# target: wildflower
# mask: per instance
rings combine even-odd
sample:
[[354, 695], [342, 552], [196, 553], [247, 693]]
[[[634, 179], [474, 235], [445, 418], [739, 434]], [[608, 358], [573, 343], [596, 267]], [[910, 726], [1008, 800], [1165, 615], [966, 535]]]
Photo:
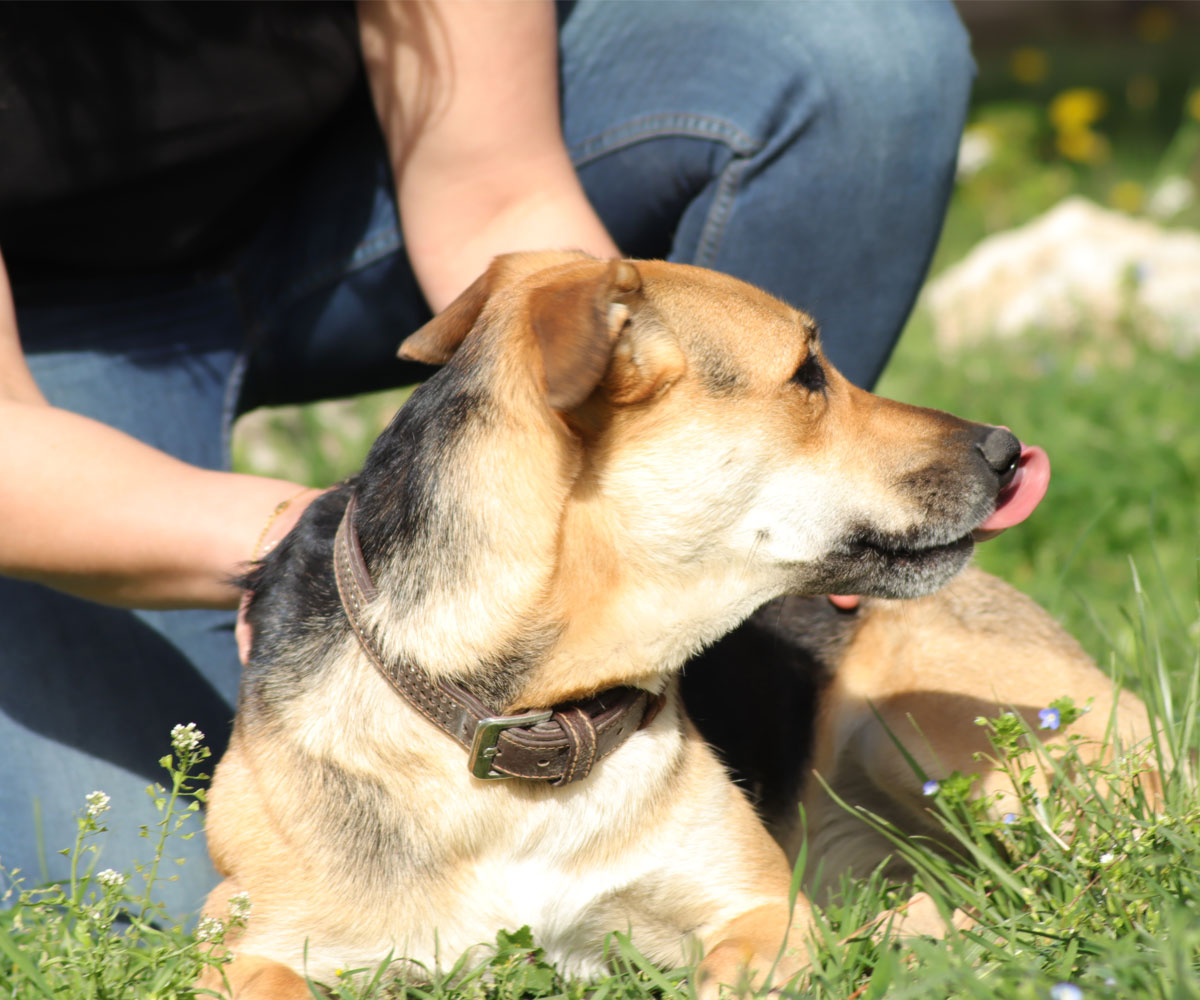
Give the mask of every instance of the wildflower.
[[1017, 81], [1024, 84], [1037, 84], [1046, 78], [1049, 68], [1049, 60], [1045, 50], [1029, 46], [1025, 46], [1014, 50], [1010, 58], [1010, 72]]
[[109, 809], [110, 797], [102, 791], [95, 790], [85, 795], [86, 810], [88, 818], [95, 818], [105, 812]]
[[1099, 91], [1091, 88], [1077, 87], [1063, 91], [1052, 100], [1048, 110], [1050, 120], [1055, 128], [1063, 132], [1068, 132], [1086, 129], [1102, 118], [1107, 109], [1107, 98]]
[[95, 876], [96, 880], [102, 885], [106, 887], [113, 888], [119, 887], [124, 884], [126, 877], [125, 875], [112, 869], [105, 869]]
[[236, 921], [245, 920], [249, 915], [251, 908], [251, 900], [248, 892], [243, 891], [235, 894], [230, 897], [228, 901], [228, 909], [231, 918]]
[[1015, 823], [1017, 819], [1016, 814], [1010, 812], [1003, 815], [1002, 822], [1007, 825], [1011, 825]]
[[1109, 146], [1105, 138], [1090, 128], [1059, 130], [1055, 141], [1057, 150], [1065, 157], [1075, 162], [1094, 164], [1103, 161], [1109, 153]]
[[1138, 212], [1141, 208], [1145, 199], [1144, 187], [1135, 181], [1127, 180], [1118, 183], [1111, 188], [1109, 196], [1110, 202], [1116, 209], [1130, 214]]
[[1100, 864], [1109, 864], [1115, 860], [1115, 855], [1111, 852], [1107, 852], [1099, 856], [1098, 860]]
[[1082, 1000], [1083, 996], [1083, 992], [1081, 988], [1070, 982], [1058, 982], [1051, 987], [1049, 993], [1051, 1000]]
[[923, 784], [922, 789], [923, 796], [935, 796], [939, 789], [939, 783], [935, 780], [928, 780]]
[[196, 935], [197, 940], [202, 941], [214, 941], [222, 935], [225, 929], [225, 925], [220, 919], [212, 917], [203, 917], [197, 926]]
[[1142, 111], [1149, 110], [1157, 103], [1159, 92], [1158, 84], [1154, 77], [1147, 74], [1136, 74], [1128, 80], [1126, 87], [1126, 99], [1129, 106], [1135, 110]]
[[1195, 189], [1188, 179], [1179, 175], [1170, 175], [1159, 183], [1152, 192], [1146, 204], [1147, 213], [1159, 219], [1168, 219], [1178, 214], [1190, 205], [1195, 200]]
[[1038, 716], [1040, 723], [1039, 728], [1044, 729], [1056, 730], [1060, 727], [1061, 721], [1059, 710], [1050, 706], [1039, 711]]
[[989, 131], [981, 127], [973, 126], [964, 131], [959, 149], [955, 176], [960, 180], [965, 180], [975, 175], [992, 160], [995, 152], [995, 141]]
[[195, 722], [190, 722], [185, 726], [181, 724], [174, 726], [171, 732], [171, 739], [172, 745], [176, 752], [180, 754], [190, 753], [199, 747], [204, 738], [204, 733], [197, 728]]
[[1153, 44], [1165, 41], [1172, 33], [1175, 23], [1175, 17], [1172, 11], [1160, 4], [1145, 5], [1140, 9], [1135, 19], [1135, 30], [1142, 41]]

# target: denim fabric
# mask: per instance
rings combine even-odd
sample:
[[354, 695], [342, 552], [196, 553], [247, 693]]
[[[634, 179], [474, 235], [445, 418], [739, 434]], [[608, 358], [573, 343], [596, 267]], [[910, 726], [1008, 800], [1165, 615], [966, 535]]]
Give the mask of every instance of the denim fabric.
[[[859, 383], [871, 385], [883, 366], [919, 287], [942, 222], [972, 70], [964, 33], [949, 3], [627, 3], [587, 1], [560, 5], [563, 131], [587, 192], [624, 252], [713, 266], [750, 281], [815, 314], [834, 362]], [[279, 192], [272, 218], [236, 261], [221, 273], [111, 283], [77, 282], [17, 291], [19, 325], [34, 374], [52, 403], [93, 416], [200, 466], [225, 468], [232, 420], [245, 408], [403, 384], [427, 373], [393, 358], [399, 340], [429, 316], [404, 253], [382, 144], [367, 107], [348, 116]], [[10, 579], [0, 584], [0, 865], [24, 868], [32, 881], [61, 877], [77, 814], [92, 789], [105, 790], [114, 801], [101, 867], [125, 868], [150, 852], [136, 831], [154, 817], [144, 792], [175, 723], [196, 721], [219, 751], [226, 741], [239, 677], [229, 614], [214, 612], [128, 612], [105, 608]], [[164, 898], [176, 910], [194, 909], [214, 878], [200, 837], [175, 846], [188, 860]]]

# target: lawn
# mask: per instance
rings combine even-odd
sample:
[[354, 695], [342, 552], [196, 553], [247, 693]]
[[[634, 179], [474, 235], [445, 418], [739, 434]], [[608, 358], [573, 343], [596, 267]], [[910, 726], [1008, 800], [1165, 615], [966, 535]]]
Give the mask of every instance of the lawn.
[[[971, 796], [969, 780], [945, 784], [930, 801], [959, 847], [951, 858], [934, 855], [920, 843], [896, 842], [916, 871], [912, 884], [895, 885], [878, 876], [840, 886], [820, 909], [814, 969], [797, 995], [845, 999], [962, 997], [1069, 1000], [1085, 997], [1200, 997], [1200, 797], [1192, 775], [1167, 763], [1196, 754], [1200, 656], [1200, 355], [1178, 356], [1148, 344], [1132, 311], [1121, 351], [1107, 350], [1089, 328], [1046, 332], [953, 354], [938, 345], [928, 310], [919, 306], [878, 391], [893, 397], [1012, 427], [1025, 440], [1047, 448], [1054, 468], [1050, 493], [1030, 521], [981, 547], [977, 560], [1045, 605], [1108, 671], [1146, 698], [1159, 721], [1160, 743], [1141, 763], [1167, 772], [1162, 802], [1153, 806], [1128, 777], [1139, 762], [1124, 758], [1104, 768], [1072, 767], [1070, 748], [1054, 763], [1060, 779], [1044, 800], [1027, 791], [1009, 822], [989, 822]], [[1197, 36], [1140, 9], [1134, 39], [1106, 37], [984, 52], [971, 127], [990, 144], [990, 160], [961, 181], [934, 266], [941, 272], [987, 234], [1026, 221], [1073, 192], [1134, 213], [1145, 212], [1162, 182], [1177, 175], [1200, 185], [1200, 79], [1194, 67]], [[88, 846], [102, 836], [103, 808], [81, 813], [78, 880], [0, 914], [0, 997], [184, 997], [202, 959], [194, 928], [180, 926], [154, 908], [154, 861], [139, 873], [87, 874]], [[239, 467], [323, 485], [353, 471], [372, 437], [404, 396], [397, 392], [258, 416], [240, 428], [235, 445]], [[652, 969], [619, 935], [612, 939], [614, 978], [587, 984], [562, 980], [520, 928], [509, 928], [491, 959], [478, 967], [432, 970], [432, 985], [406, 991], [416, 997], [690, 997], [685, 970]], [[186, 834], [199, 815], [190, 807], [203, 786], [184, 775], [206, 768], [202, 749], [177, 733], [160, 794], [164, 822], [147, 842], [169, 860], [171, 838]], [[909, 898], [915, 888], [929, 892], [944, 912], [967, 911], [973, 923], [943, 939], [900, 941], [871, 927], [874, 915]], [[1037, 752], [1002, 718], [991, 721], [996, 756], [1018, 775]], [[347, 998], [380, 995], [367, 976], [348, 971], [332, 994]], [[1200, 229], [1200, 205], [1193, 200], [1165, 220]], [[1093, 96], [1076, 101], [1073, 120], [1055, 100], [1077, 90]], [[219, 937], [223, 928], [202, 925], [200, 937]]]

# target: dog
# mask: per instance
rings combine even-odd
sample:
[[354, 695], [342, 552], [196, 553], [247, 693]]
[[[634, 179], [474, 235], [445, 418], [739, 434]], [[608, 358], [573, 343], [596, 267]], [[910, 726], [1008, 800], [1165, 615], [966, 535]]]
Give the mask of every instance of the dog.
[[[911, 713], [951, 765], [970, 749], [976, 701], [1026, 704], [1027, 689], [998, 681], [991, 668], [1008, 643], [1048, 644], [1059, 651], [1044, 690], [1083, 675], [1099, 697], [1102, 681], [1048, 621], [1000, 586], [975, 574], [928, 598], [964, 570], [977, 536], [1014, 524], [1040, 499], [1035, 481], [1045, 459], [1006, 430], [882, 399], [851, 386], [824, 358], [813, 319], [733, 277], [657, 261], [601, 261], [573, 251], [504, 255], [450, 306], [404, 342], [401, 355], [439, 366], [375, 442], [358, 477], [323, 495], [246, 580], [253, 637], [230, 748], [216, 770], [207, 816], [210, 852], [224, 878], [205, 910], [221, 918], [233, 893], [249, 893], [251, 915], [222, 942], [230, 961], [198, 984], [236, 998], [308, 998], [304, 975], [328, 982], [339, 968], [373, 967], [390, 954], [407, 958], [392, 970], [406, 976], [524, 924], [564, 973], [603, 973], [607, 934], [622, 930], [649, 960], [671, 967], [696, 961], [700, 996], [787, 983], [806, 966], [810, 906], [803, 895], [789, 908], [790, 860], [799, 838], [841, 865], [840, 822], [803, 777], [808, 768], [864, 780], [877, 797], [913, 813], [912, 779], [871, 729], [870, 704], [899, 727]], [[755, 675], [737, 644], [782, 631], [788, 684], [812, 685], [808, 714], [779, 715], [778, 677]], [[695, 669], [694, 708], [753, 786], [763, 818], [689, 717], [679, 689], [683, 665], [711, 645]], [[853, 612], [792, 596], [830, 593], [873, 595]], [[995, 630], [993, 652], [964, 666], [957, 658]], [[762, 741], [782, 741], [775, 774], [761, 760]], [[735, 641], [712, 646], [761, 608]], [[854, 863], [879, 849], [859, 836]], [[808, 831], [794, 822], [798, 801], [807, 802]], [[721, 732], [744, 710], [741, 734]], [[919, 654], [936, 641], [936, 669]]]

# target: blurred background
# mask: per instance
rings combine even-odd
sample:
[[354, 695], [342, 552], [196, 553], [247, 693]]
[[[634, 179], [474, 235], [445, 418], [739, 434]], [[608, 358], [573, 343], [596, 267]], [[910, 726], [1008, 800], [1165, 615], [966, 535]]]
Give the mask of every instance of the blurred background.
[[[884, 395], [1011, 427], [1022, 439], [1046, 447], [1054, 467], [1050, 493], [1030, 522], [979, 548], [978, 562], [1038, 600], [1066, 625], [1104, 666], [1118, 674], [1145, 656], [1160, 660], [1172, 688], [1179, 691], [1196, 671], [1200, 626], [1200, 196], [1200, 3], [966, 1], [958, 6], [971, 34], [980, 73], [960, 154], [958, 184], [928, 284], [878, 390]], [[352, 472], [408, 390], [252, 414], [239, 421], [234, 444], [237, 468], [324, 486]]]

